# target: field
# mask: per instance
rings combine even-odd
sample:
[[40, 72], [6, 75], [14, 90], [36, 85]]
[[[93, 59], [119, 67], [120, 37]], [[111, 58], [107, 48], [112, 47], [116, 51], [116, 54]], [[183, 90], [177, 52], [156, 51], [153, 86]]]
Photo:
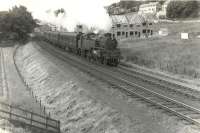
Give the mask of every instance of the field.
[[[169, 35], [165, 37], [157, 37], [145, 39], [136, 40], [128, 41], [122, 41], [119, 45], [122, 51], [122, 55], [123, 55], [125, 61], [131, 62], [139, 65], [154, 69], [157, 69], [175, 74], [185, 75], [194, 78], [199, 78], [200, 76], [200, 38], [195, 37], [200, 34], [200, 23], [172, 23], [168, 24], [166, 23], [164, 24], [158, 24], [157, 29], [162, 28], [168, 28], [169, 31]], [[188, 40], [181, 40], [180, 37], [180, 32], [187, 32], [192, 34], [188, 35], [192, 38]]]

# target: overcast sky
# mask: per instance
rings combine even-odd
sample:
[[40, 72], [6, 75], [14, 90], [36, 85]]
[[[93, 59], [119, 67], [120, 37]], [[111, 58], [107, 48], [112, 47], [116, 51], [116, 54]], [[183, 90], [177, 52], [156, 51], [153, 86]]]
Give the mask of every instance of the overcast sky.
[[[73, 30], [74, 26], [78, 23], [80, 24], [83, 23], [89, 26], [95, 26], [100, 28], [107, 29], [110, 25], [111, 23], [109, 18], [104, 8], [104, 6], [108, 5], [115, 2], [117, 2], [120, 0], [0, 0], [0, 10], [7, 10], [11, 8], [12, 6], [17, 5], [23, 5], [27, 7], [29, 11], [31, 11], [34, 17], [34, 18], [38, 18], [46, 21], [55, 23], [59, 25], [64, 25], [65, 27], [66, 25], [69, 30]], [[53, 11], [59, 8], [64, 8], [66, 11], [66, 16], [64, 17], [60, 15], [58, 18], [55, 18]], [[48, 13], [46, 12], [49, 11]]]

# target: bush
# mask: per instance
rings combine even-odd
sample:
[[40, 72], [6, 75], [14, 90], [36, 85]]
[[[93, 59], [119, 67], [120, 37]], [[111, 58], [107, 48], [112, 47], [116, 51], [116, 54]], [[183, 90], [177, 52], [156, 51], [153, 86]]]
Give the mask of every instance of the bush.
[[4, 34], [8, 34], [12, 33], [13, 37], [17, 40], [26, 40], [28, 38], [28, 34], [32, 32], [36, 26], [36, 23], [32, 16], [30, 12], [27, 11], [26, 7], [22, 6], [16, 7], [18, 6], [13, 7], [13, 8], [3, 15], [0, 14], [3, 17], [0, 17], [0, 22], [1, 20], [0, 27], [1, 30]]
[[195, 0], [191, 0], [189, 1], [171, 1], [167, 7], [167, 17], [170, 18], [181, 18], [196, 17], [198, 16], [199, 9], [199, 5], [198, 7], [199, 3]]

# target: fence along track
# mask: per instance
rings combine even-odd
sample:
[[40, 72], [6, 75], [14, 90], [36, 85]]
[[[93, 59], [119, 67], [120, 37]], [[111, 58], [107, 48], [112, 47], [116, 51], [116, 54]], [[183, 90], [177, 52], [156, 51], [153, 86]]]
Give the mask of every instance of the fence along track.
[[[192, 124], [196, 125], [200, 128], [200, 119], [199, 121], [200, 115], [200, 110], [197, 109], [185, 104], [155, 92], [131, 82], [116, 76], [110, 71], [105, 71], [105, 69], [96, 68], [94, 65], [90, 65], [73, 59], [68, 56], [64, 55], [63, 53], [59, 53], [59, 52], [52, 48], [45, 47], [45, 50], [49, 53], [54, 55], [62, 60], [66, 61], [72, 65], [84, 71], [88, 72], [92, 75], [99, 78], [104, 81], [110, 83], [110, 84], [115, 86], [132, 96], [137, 97], [143, 100], [167, 111], [182, 119], [187, 121]], [[40, 46], [44, 48], [44, 46], [40, 45]]]
[[[15, 124], [19, 124], [22, 126], [28, 126], [32, 128], [43, 130], [44, 132], [53, 133], [60, 133], [60, 121], [55, 120], [47, 116], [43, 116], [41, 115], [27, 110], [17, 107], [1, 102], [0, 103], [0, 118], [3, 119], [7, 120], [12, 123]], [[9, 100], [9, 89], [7, 83], [5, 68], [3, 48], [0, 48], [0, 59], [2, 75], [1, 78], [3, 78], [2, 81], [3, 94], [6, 99], [6, 101]], [[16, 50], [16, 49], [15, 49], [14, 54], [15, 56]]]
[[35, 113], [28, 111], [24, 109], [12, 106], [4, 103], [0, 103], [1, 108], [0, 111], [0, 118], [7, 120], [11, 122], [14, 122], [14, 124], [19, 124], [19, 123], [23, 125], [30, 126], [28, 127], [33, 127], [42, 130], [47, 131], [51, 133], [60, 133], [60, 122], [52, 119], [48, 117], [45, 117]]

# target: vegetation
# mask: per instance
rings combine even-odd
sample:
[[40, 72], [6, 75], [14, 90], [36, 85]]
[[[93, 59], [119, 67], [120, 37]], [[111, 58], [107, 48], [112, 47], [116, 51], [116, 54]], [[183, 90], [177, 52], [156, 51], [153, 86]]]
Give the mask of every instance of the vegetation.
[[120, 1], [119, 4], [121, 8], [129, 9], [133, 7], [139, 7], [140, 4], [141, 6], [142, 2], [140, 1]]
[[57, 18], [59, 14], [61, 14], [65, 15], [66, 13], [65, 9], [61, 8], [56, 10], [55, 9], [54, 13]]
[[9, 35], [9, 38], [11, 35], [13, 39], [23, 41], [27, 40], [28, 36], [28, 34], [32, 32], [36, 26], [36, 20], [34, 20], [30, 12], [27, 11], [26, 7], [22, 6], [17, 7], [17, 5], [7, 12], [0, 13], [0, 28], [1, 32], [5, 35]]
[[198, 1], [194, 0], [189, 0], [191, 1], [171, 1], [167, 7], [167, 17], [170, 18], [181, 18], [196, 17], [198, 16], [199, 8], [198, 4], [199, 5]]
[[[200, 52], [200, 47], [199, 43], [200, 39], [196, 37], [200, 34], [199, 32], [199, 28], [200, 24], [198, 23], [170, 23], [172, 24], [167, 23], [165, 24], [160, 24], [159, 27], [164, 27], [168, 28], [169, 32], [169, 36], [163, 37], [152, 38], [136, 40], [132, 41], [124, 41], [120, 43], [120, 45], [124, 59], [124, 60], [143, 66], [153, 69], [155, 69], [166, 72], [174, 74], [183, 75], [192, 78], [200, 78], [200, 56], [199, 58]], [[182, 32], [183, 31], [188, 32], [191, 39], [187, 40], [181, 40], [180, 37], [180, 32]]]
[[112, 9], [116, 9], [114, 8], [119, 7], [125, 9], [127, 11], [133, 12], [137, 12], [139, 8], [139, 6], [143, 3], [145, 2], [137, 1], [121, 1], [117, 3], [114, 3], [108, 7], [108, 12], [110, 15], [114, 14], [114, 10]]
[[[125, 9], [125, 12], [121, 12], [120, 14], [122, 14], [130, 12], [137, 12], [139, 10], [139, 6], [142, 4], [146, 4], [152, 1], [150, 0], [146, 0], [142, 1], [136, 0], [135, 1], [131, 0], [126, 0], [128, 1], [119, 1], [121, 2], [111, 4], [108, 8], [108, 10], [107, 10], [110, 15], [114, 14], [114, 9], [118, 7], [122, 9]], [[157, 1], [161, 4], [162, 4], [166, 1], [161, 1], [163, 0], [159, 1], [159, 0]]]

